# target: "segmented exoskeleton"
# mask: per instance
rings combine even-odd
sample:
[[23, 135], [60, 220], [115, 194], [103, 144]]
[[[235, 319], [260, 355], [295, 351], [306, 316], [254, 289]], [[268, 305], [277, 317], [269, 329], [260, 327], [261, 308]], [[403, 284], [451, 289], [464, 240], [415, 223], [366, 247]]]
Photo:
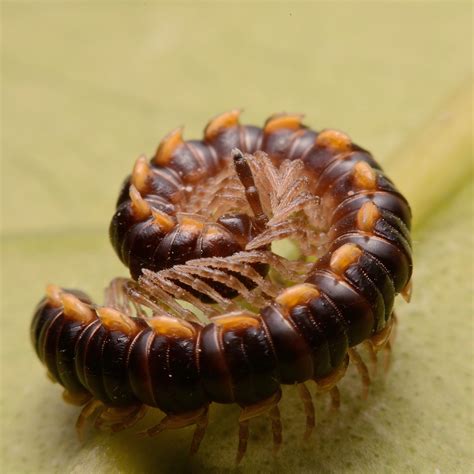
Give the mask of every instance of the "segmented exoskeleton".
[[[352, 359], [361, 375], [366, 389], [370, 380], [367, 368], [354, 346], [365, 344], [373, 361], [378, 350], [390, 348], [389, 338], [394, 321], [393, 304], [397, 292], [409, 299], [412, 268], [410, 233], [411, 212], [407, 202], [369, 153], [353, 143], [345, 134], [333, 130], [313, 131], [302, 124], [300, 115], [281, 114], [270, 117], [262, 128], [238, 124], [239, 112], [235, 110], [213, 119], [205, 129], [203, 141], [183, 141], [180, 128], [164, 138], [151, 162], [140, 156], [122, 189], [110, 227], [111, 240], [117, 254], [130, 269], [132, 279], [114, 279], [107, 291], [105, 307], [95, 305], [82, 293], [50, 285], [32, 320], [32, 340], [40, 359], [45, 363], [52, 378], [64, 386], [66, 400], [85, 406], [77, 423], [81, 432], [86, 418], [98, 410], [97, 426], [114, 431], [130, 426], [143, 417], [145, 406], [157, 407], [167, 414], [161, 423], [145, 432], [151, 436], [165, 429], [197, 424], [191, 450], [195, 453], [204, 435], [210, 402], [240, 404], [238, 462], [246, 451], [249, 420], [267, 411], [272, 421], [275, 449], [281, 444], [281, 425], [278, 406], [282, 384], [297, 384], [307, 417], [307, 437], [314, 425], [313, 403], [305, 382], [313, 380], [321, 391], [329, 391], [334, 407], [340, 403], [337, 384]], [[286, 237], [298, 242], [302, 256], [301, 261], [288, 261], [271, 251], [272, 242]], [[177, 300], [185, 300], [195, 308], [184, 307]], [[304, 257], [318, 257], [314, 264]]]

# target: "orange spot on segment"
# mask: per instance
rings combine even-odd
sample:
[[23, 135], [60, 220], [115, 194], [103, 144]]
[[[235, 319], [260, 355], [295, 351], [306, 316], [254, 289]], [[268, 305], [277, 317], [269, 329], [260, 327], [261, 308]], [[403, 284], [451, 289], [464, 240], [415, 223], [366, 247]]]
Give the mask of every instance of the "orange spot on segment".
[[158, 316], [146, 320], [151, 329], [157, 334], [163, 335], [171, 337], [188, 338], [194, 338], [196, 331], [192, 326], [187, 324], [183, 321], [178, 320], [170, 317], [162, 316]]
[[333, 149], [341, 152], [346, 151], [350, 151], [352, 142], [348, 135], [342, 132], [335, 130], [328, 129], [320, 132], [317, 137], [315, 141], [316, 146]]
[[239, 123], [240, 109], [235, 109], [224, 113], [217, 116], [210, 121], [205, 128], [204, 133], [205, 140], [209, 141], [215, 138], [222, 130], [230, 127], [235, 126]]
[[168, 165], [174, 152], [177, 148], [183, 144], [182, 134], [183, 128], [181, 127], [170, 132], [161, 142], [159, 146], [153, 159], [153, 164], [164, 166]]
[[303, 115], [301, 114], [278, 114], [269, 118], [266, 122], [264, 126], [264, 133], [272, 133], [278, 130], [285, 129], [296, 130], [300, 128], [301, 126]]
[[152, 213], [150, 205], [143, 199], [140, 193], [133, 184], [130, 187], [129, 192], [131, 203], [132, 211], [135, 218], [139, 220], [144, 220], [149, 217], [150, 217]]
[[132, 172], [131, 183], [136, 187], [139, 192], [143, 192], [147, 190], [149, 178], [151, 177], [152, 173], [150, 165], [146, 157], [142, 155], [136, 161]]
[[377, 221], [381, 216], [379, 211], [376, 205], [372, 202], [366, 202], [362, 206], [357, 213], [356, 222], [357, 228], [362, 231], [367, 232], [371, 232], [374, 228]]
[[330, 267], [333, 272], [337, 274], [343, 274], [346, 269], [352, 264], [358, 260], [362, 253], [362, 251], [357, 245], [353, 244], [344, 244], [336, 250], [332, 254], [330, 262]]
[[287, 309], [290, 309], [298, 305], [306, 304], [313, 299], [317, 298], [321, 295], [319, 291], [314, 285], [308, 283], [304, 283], [295, 285], [286, 289], [275, 299], [276, 303]]
[[108, 330], [113, 331], [118, 331], [128, 335], [136, 334], [138, 332], [138, 328], [136, 324], [133, 319], [112, 308], [103, 307], [97, 309], [97, 313], [102, 323]]
[[353, 169], [353, 173], [355, 184], [360, 188], [364, 189], [371, 190], [375, 189], [377, 176], [373, 168], [367, 163], [363, 161], [358, 161], [355, 165]]
[[51, 284], [50, 284], [46, 286], [46, 291], [45, 291], [49, 306], [50, 305], [56, 307], [58, 307], [62, 305], [61, 296], [62, 290], [59, 286]]
[[240, 313], [234, 314], [223, 315], [212, 319], [215, 324], [221, 327], [225, 330], [237, 330], [246, 329], [252, 327], [257, 327], [261, 324], [258, 318], [248, 313], [238, 312]]
[[69, 293], [61, 293], [61, 299], [63, 306], [64, 315], [68, 318], [85, 324], [95, 319], [95, 312], [91, 308], [76, 297]]

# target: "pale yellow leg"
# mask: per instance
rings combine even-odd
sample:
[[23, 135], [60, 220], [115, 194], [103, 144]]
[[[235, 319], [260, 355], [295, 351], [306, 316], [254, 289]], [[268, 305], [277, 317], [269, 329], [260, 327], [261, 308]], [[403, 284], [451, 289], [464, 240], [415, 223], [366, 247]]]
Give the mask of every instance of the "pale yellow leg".
[[197, 419], [196, 424], [196, 428], [194, 432], [193, 437], [191, 444], [190, 453], [191, 456], [196, 454], [204, 437], [205, 433], [208, 423], [208, 410], [206, 409], [204, 413]]
[[315, 426], [315, 413], [314, 406], [311, 395], [308, 389], [304, 383], [301, 383], [297, 385], [299, 395], [303, 403], [306, 416], [306, 428], [304, 436], [304, 440], [308, 440]]
[[236, 461], [235, 459], [236, 464], [239, 464], [246, 452], [248, 443], [249, 433], [249, 420], [239, 421], [239, 439], [237, 452], [236, 457]]
[[282, 443], [282, 428], [280, 412], [277, 404], [270, 409], [269, 414], [272, 423], [273, 443], [273, 454], [276, 455], [280, 448]]
[[331, 412], [335, 412], [339, 411], [340, 407], [340, 392], [337, 386], [336, 385], [330, 389], [329, 392], [330, 397], [331, 401]]
[[172, 429], [177, 429], [189, 426], [195, 424], [201, 417], [206, 410], [207, 412], [207, 407], [203, 407], [196, 410], [178, 415], [167, 415], [156, 425], [144, 431], [138, 433], [138, 435], [150, 436], [151, 437], [155, 436], [165, 430]]
[[282, 428], [280, 418], [280, 413], [277, 405], [281, 397], [281, 391], [263, 401], [243, 408], [239, 417], [239, 440], [236, 458], [236, 464], [240, 463], [247, 449], [249, 433], [249, 420], [268, 412], [272, 423], [273, 441], [273, 452], [276, 453], [281, 445], [282, 439]]
[[138, 422], [145, 416], [147, 409], [146, 405], [141, 405], [135, 413], [122, 421], [111, 426], [111, 431], [114, 433], [118, 432], [133, 426]]
[[371, 372], [372, 377], [375, 377], [377, 373], [377, 354], [371, 341], [367, 340], [363, 342], [363, 345], [367, 352], [370, 360]]
[[384, 351], [384, 369], [385, 373], [390, 369], [392, 346], [395, 339], [396, 332], [396, 328], [398, 320], [394, 312], [384, 329], [378, 333], [375, 334], [366, 342], [372, 346], [374, 352], [376, 353], [382, 350]]
[[46, 372], [46, 374], [47, 378], [53, 383], [57, 383], [57, 381], [55, 377], [53, 375], [48, 369]]
[[134, 405], [133, 406], [123, 407], [107, 407], [96, 420], [95, 427], [104, 431], [109, 431], [113, 433], [120, 431], [132, 426], [140, 420], [146, 414], [146, 405]]
[[351, 362], [355, 365], [358, 372], [361, 378], [362, 384], [362, 397], [365, 401], [368, 396], [368, 389], [371, 382], [367, 366], [366, 365], [355, 348], [349, 348], [348, 352]]
[[394, 313], [389, 320], [384, 328], [380, 331], [375, 334], [370, 338], [370, 342], [371, 342], [374, 349], [377, 352], [383, 348], [386, 343], [393, 335], [393, 329], [396, 322], [396, 318]]
[[391, 342], [389, 339], [384, 346], [383, 351], [384, 349], [384, 371], [386, 374], [389, 370], [391, 365], [391, 361], [392, 349]]
[[402, 289], [401, 294], [404, 299], [408, 304], [411, 300], [413, 290], [413, 286], [411, 278], [410, 280], [404, 288]]
[[196, 427], [191, 444], [190, 451], [191, 455], [195, 454], [198, 450], [205, 433], [208, 422], [208, 406], [205, 406], [196, 410], [178, 415], [167, 415], [156, 425], [144, 431], [138, 433], [139, 436], [148, 436], [153, 437], [165, 430], [172, 429], [178, 429], [192, 425], [196, 425]]
[[62, 397], [65, 402], [76, 406], [82, 406], [86, 403], [92, 398], [91, 394], [87, 392], [77, 393], [73, 393], [65, 389], [62, 394]]
[[84, 431], [87, 420], [94, 415], [94, 413], [98, 410], [102, 411], [104, 409], [104, 405], [98, 400], [92, 399], [85, 405], [78, 417], [76, 424], [76, 431], [78, 435], [80, 441], [82, 442], [84, 438]]
[[399, 323], [398, 317], [397, 317], [395, 312], [393, 312], [392, 315], [391, 319], [391, 323], [392, 329], [391, 327], [390, 341], [393, 346], [397, 336], [398, 323]]
[[317, 391], [320, 393], [329, 393], [331, 400], [331, 411], [335, 411], [339, 410], [340, 404], [340, 393], [337, 384], [342, 378], [346, 373], [349, 362], [349, 357], [347, 354], [343, 362], [340, 366], [333, 370], [333, 372], [321, 379], [314, 379], [317, 386]]

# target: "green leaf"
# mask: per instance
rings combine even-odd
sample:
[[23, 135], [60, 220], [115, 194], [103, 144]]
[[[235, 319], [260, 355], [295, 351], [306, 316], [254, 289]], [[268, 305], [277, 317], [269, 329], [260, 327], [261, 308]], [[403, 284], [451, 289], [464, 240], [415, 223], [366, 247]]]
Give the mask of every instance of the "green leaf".
[[[131, 430], [111, 437], [92, 431], [82, 447], [73, 432], [78, 409], [62, 403], [60, 387], [49, 382], [31, 348], [28, 332], [32, 311], [48, 282], [81, 288], [100, 300], [102, 290], [112, 277], [125, 273], [108, 244], [107, 229], [120, 183], [139, 153], [153, 150], [158, 140], [170, 129], [186, 122], [189, 137], [198, 135], [208, 117], [237, 105], [247, 108], [246, 120], [260, 124], [268, 114], [281, 110], [306, 112], [309, 125], [341, 128], [371, 150], [410, 199], [415, 219], [415, 256], [414, 297], [410, 305], [399, 302], [400, 323], [391, 373], [375, 379], [368, 402], [359, 400], [360, 383], [352, 368], [342, 384], [343, 405], [338, 417], [329, 416], [324, 398], [317, 398], [317, 429], [310, 442], [303, 444], [304, 414], [292, 386], [285, 390], [282, 406], [284, 445], [276, 461], [271, 454], [271, 436], [266, 418], [252, 422], [249, 449], [241, 469], [247, 472], [466, 472], [472, 469], [472, 309], [472, 179], [471, 128], [470, 5], [459, 3], [281, 3], [251, 4], [200, 4], [60, 3], [3, 4], [3, 53], [2, 306], [1, 349], [2, 469], [8, 473], [76, 472], [179, 472], [185, 470], [216, 472], [232, 469], [237, 441], [237, 407], [216, 405], [211, 412], [211, 422], [200, 452], [191, 463], [187, 458], [191, 429], [167, 432], [154, 439], [138, 439]], [[154, 410], [139, 427], [155, 422], [161, 415]]]

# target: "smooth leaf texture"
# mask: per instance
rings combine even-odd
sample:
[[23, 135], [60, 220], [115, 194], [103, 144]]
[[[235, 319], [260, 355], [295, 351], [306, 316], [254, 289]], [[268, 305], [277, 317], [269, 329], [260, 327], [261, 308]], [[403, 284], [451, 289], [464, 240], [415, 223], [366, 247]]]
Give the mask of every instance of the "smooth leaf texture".
[[[191, 461], [186, 457], [192, 433], [189, 429], [164, 433], [155, 439], [138, 439], [132, 430], [112, 436], [92, 432], [82, 447], [75, 438], [74, 423], [79, 410], [62, 402], [59, 387], [50, 383], [32, 350], [28, 332], [32, 311], [48, 282], [81, 288], [100, 301], [102, 290], [112, 277], [125, 273], [108, 244], [107, 229], [120, 183], [141, 151], [152, 152], [159, 139], [172, 128], [185, 123], [188, 137], [198, 136], [208, 117], [235, 106], [245, 107], [244, 121], [260, 123], [271, 113], [283, 110], [306, 112], [308, 125], [344, 129], [360, 144], [370, 149], [409, 198], [415, 215], [415, 290], [412, 304], [399, 303], [400, 323], [391, 373], [374, 381], [368, 402], [359, 400], [360, 384], [352, 368], [341, 386], [343, 405], [338, 417], [328, 415], [326, 398], [317, 398], [317, 430], [310, 442], [303, 444], [304, 415], [293, 388], [286, 389], [282, 405], [284, 444], [278, 459], [271, 456], [271, 436], [266, 418], [252, 422], [248, 454], [238, 469], [245, 472], [470, 472], [473, 468], [472, 234], [472, 141], [471, 28], [469, 3], [282, 3], [253, 4], [3, 3], [2, 242], [1, 409], [2, 473], [91, 472], [220, 472], [232, 468], [236, 449], [238, 409], [228, 406], [213, 406], [210, 426], [199, 454]], [[156, 410], [138, 428], [154, 423], [161, 416]]]

